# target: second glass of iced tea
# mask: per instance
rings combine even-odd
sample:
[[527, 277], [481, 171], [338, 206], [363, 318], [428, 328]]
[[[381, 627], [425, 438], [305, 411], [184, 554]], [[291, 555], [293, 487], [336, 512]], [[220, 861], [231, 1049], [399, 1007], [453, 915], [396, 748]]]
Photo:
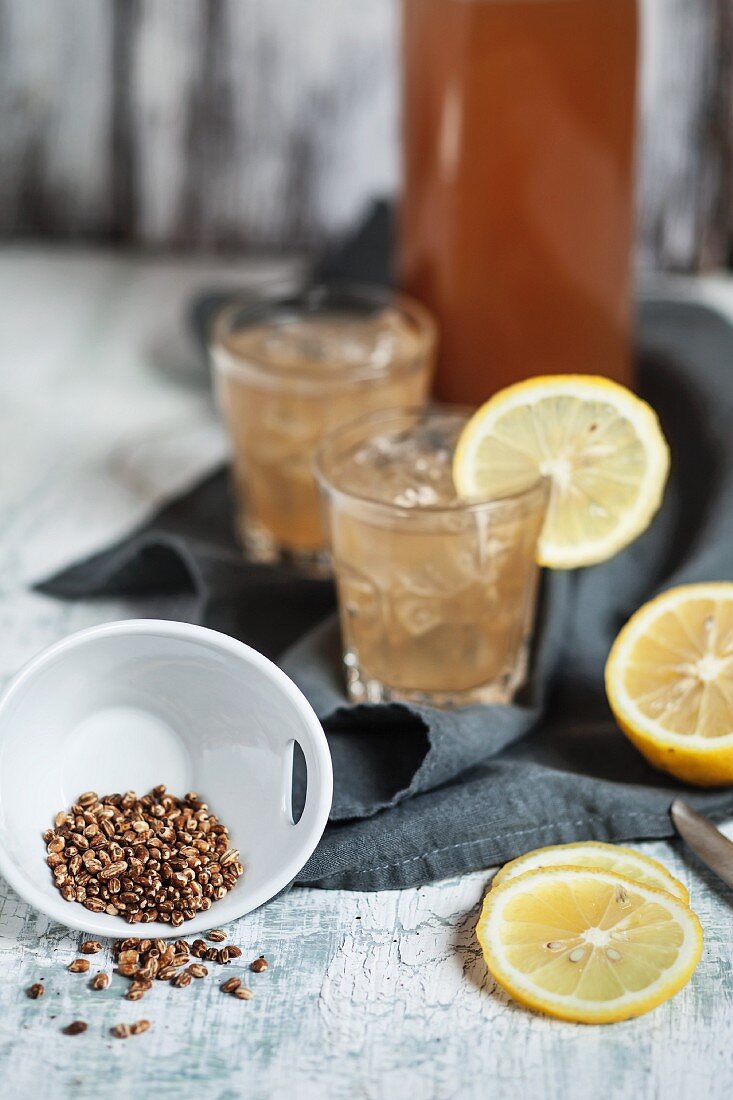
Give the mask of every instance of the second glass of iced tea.
[[315, 449], [327, 433], [369, 411], [423, 403], [428, 392], [435, 345], [435, 326], [427, 310], [408, 298], [381, 287], [315, 286], [297, 295], [236, 303], [225, 307], [214, 326], [212, 352], [218, 397], [231, 438], [233, 475], [240, 536], [251, 559], [262, 561], [289, 561], [316, 573], [328, 570], [329, 556], [312, 466]]
[[447, 406], [418, 410], [398, 410], [371, 415], [334, 433], [320, 448], [315, 464], [327, 511], [339, 601], [348, 691], [353, 701], [407, 700], [438, 706], [509, 702], [526, 677], [537, 584], [536, 548], [548, 500], [545, 480], [534, 481], [510, 496], [470, 502], [457, 497], [451, 473], [455, 444], [470, 414]]

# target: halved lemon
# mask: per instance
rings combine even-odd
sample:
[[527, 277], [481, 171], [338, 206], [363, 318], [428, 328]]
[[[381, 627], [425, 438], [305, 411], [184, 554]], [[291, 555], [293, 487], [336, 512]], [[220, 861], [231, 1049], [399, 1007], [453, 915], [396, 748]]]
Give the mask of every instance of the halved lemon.
[[698, 918], [685, 904], [668, 892], [644, 885], [609, 871], [562, 867], [529, 871], [505, 881], [487, 893], [476, 932], [488, 967], [496, 981], [516, 1000], [529, 1007], [559, 1018], [584, 1023], [609, 1023], [640, 1015], [665, 1002], [688, 982], [702, 955], [703, 935]]
[[669, 451], [657, 418], [651, 407], [622, 386], [597, 376], [542, 376], [509, 387], [497, 393], [475, 413], [461, 434], [454, 459], [453, 476], [458, 494], [470, 500], [514, 493], [542, 474], [551, 480], [551, 493], [538, 553], [539, 563], [557, 569], [580, 567], [607, 560], [635, 539], [648, 526], [660, 504], [669, 469]]
[[733, 783], [733, 583], [719, 582], [674, 587], [641, 607], [621, 630], [612, 647], [605, 669], [606, 693], [620, 728], [654, 766], [692, 784], [709, 786]]
[[633, 881], [667, 891], [685, 903], [689, 904], [689, 893], [686, 887], [678, 880], [659, 862], [627, 847], [604, 842], [584, 841], [540, 848], [529, 852], [505, 864], [494, 877], [492, 885], [497, 886], [502, 882], [532, 869], [564, 866], [605, 869], [623, 875]]

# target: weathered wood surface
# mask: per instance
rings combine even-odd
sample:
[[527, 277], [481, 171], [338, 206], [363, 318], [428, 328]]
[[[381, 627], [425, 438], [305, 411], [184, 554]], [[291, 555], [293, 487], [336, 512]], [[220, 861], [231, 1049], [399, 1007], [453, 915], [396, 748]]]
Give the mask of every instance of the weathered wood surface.
[[[392, 192], [397, 180], [397, 0], [0, 0], [0, 232], [108, 238], [140, 244], [207, 248], [312, 245], [349, 227], [372, 195]], [[733, 10], [730, 0], [641, 0], [643, 23], [640, 184], [640, 255], [645, 264], [692, 270], [729, 265], [733, 232]]]
[[[514, 1100], [521, 1096], [552, 1100], [585, 1100], [593, 1095], [661, 1100], [729, 1100], [733, 1089], [733, 970], [731, 966], [732, 895], [675, 846], [659, 842], [639, 846], [662, 860], [687, 884], [707, 935], [703, 961], [688, 990], [641, 1021], [590, 1029], [540, 1018], [515, 1006], [494, 988], [481, 959], [473, 931], [488, 872], [402, 892], [360, 893], [296, 890], [229, 927], [231, 941], [242, 945], [244, 962], [263, 951], [273, 964], [268, 974], [250, 977], [256, 999], [243, 1003], [221, 995], [216, 974], [181, 991], [159, 985], [138, 1004], [124, 1001], [119, 975], [105, 992], [89, 992], [85, 977], [66, 972], [80, 938], [28, 908], [0, 879], [0, 1095], [3, 1099], [144, 1100], [235, 1100], [398, 1100]], [[115, 536], [222, 455], [223, 441], [207, 393], [189, 384], [195, 351], [180, 334], [182, 309], [194, 286], [283, 275], [284, 265], [227, 266], [6, 248], [0, 251], [0, 463], [0, 684], [41, 647], [80, 627], [137, 613], [130, 601], [59, 602], [28, 591], [28, 580]], [[148, 1034], [122, 1042], [108, 1037], [109, 1026], [143, 1017], [152, 1021]], [[719, 281], [701, 289], [733, 312], [733, 285]], [[89, 1021], [88, 1033], [71, 1039], [60, 1028], [77, 1017]], [[39, 977], [45, 979], [46, 997], [30, 1002], [22, 991]], [[181, 610], [173, 599], [143, 611], [174, 618]], [[92, 959], [94, 969], [109, 963], [108, 953]]]
[[733, 261], [733, 5], [730, 0], [643, 0], [643, 42], [640, 149], [639, 214], [641, 254], [645, 263], [669, 270], [728, 268]]

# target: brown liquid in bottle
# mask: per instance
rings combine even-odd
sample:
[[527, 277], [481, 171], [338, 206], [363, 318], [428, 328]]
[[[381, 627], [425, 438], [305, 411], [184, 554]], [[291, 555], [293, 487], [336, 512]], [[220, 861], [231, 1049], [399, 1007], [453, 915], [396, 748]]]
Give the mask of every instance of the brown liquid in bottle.
[[435, 391], [442, 400], [478, 403], [506, 384], [544, 373], [598, 373], [630, 383], [631, 253], [633, 226], [633, 160], [637, 46], [637, 0], [403, 0], [404, 189], [398, 244], [398, 267], [402, 285], [433, 311], [441, 332]]

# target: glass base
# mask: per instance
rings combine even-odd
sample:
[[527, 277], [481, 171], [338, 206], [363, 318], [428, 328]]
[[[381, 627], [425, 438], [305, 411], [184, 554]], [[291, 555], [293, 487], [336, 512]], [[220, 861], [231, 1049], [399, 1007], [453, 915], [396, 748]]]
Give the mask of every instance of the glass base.
[[251, 561], [259, 563], [289, 565], [297, 569], [304, 574], [318, 578], [327, 578], [332, 575], [331, 558], [330, 553], [324, 549], [309, 550], [288, 548], [282, 545], [265, 529], [258, 525], [242, 519], [239, 524], [239, 535], [247, 557]]
[[404, 702], [443, 709], [469, 706], [478, 704], [487, 705], [508, 704], [512, 702], [517, 692], [525, 684], [528, 667], [528, 646], [524, 646], [512, 670], [500, 678], [474, 688], [452, 691], [431, 691], [393, 687], [367, 675], [360, 667], [357, 654], [351, 650], [345, 653], [343, 659], [346, 672], [347, 688], [350, 700], [355, 703], [375, 703]]

